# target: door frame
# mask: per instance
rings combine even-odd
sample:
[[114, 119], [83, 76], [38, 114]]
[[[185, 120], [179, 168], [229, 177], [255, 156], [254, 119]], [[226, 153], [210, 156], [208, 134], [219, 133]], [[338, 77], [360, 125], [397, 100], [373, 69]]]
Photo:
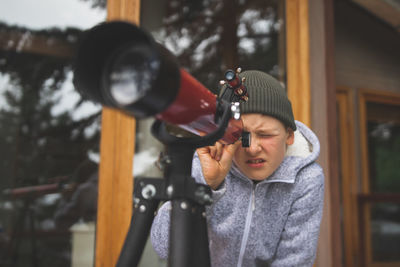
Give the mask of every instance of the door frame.
[[356, 167], [356, 160], [355, 129], [354, 98], [353, 89], [346, 87], [338, 87], [336, 95], [338, 118], [338, 133], [340, 141], [339, 145], [340, 167], [340, 175], [339, 175], [341, 183], [340, 187], [341, 193], [341, 206], [343, 217], [342, 222], [343, 240], [344, 266], [349, 267], [358, 266], [357, 262], [359, 258], [358, 227], [357, 196], [359, 191], [358, 184], [358, 179]]

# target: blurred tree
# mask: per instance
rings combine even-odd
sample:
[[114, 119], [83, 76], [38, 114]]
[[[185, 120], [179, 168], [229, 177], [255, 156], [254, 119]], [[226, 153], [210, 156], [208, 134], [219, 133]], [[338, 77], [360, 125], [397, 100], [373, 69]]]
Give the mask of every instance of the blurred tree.
[[[38, 31], [0, 24], [0, 38], [8, 38], [8, 42], [0, 45], [0, 80], [2, 81], [0, 91], [0, 148], [2, 152], [0, 156], [0, 190], [60, 182], [55, 178], [63, 176], [72, 178], [76, 168], [83, 162], [87, 161], [89, 152], [98, 152], [100, 128], [100, 108], [86, 115], [78, 114], [86, 103], [72, 87], [72, 56], [81, 31], [76, 29], [49, 29]], [[70, 266], [70, 242], [68, 236], [53, 236], [36, 240], [34, 254], [29, 246], [34, 237], [29, 231], [29, 213], [34, 212], [34, 231], [54, 229], [54, 216], [57, 205], [57, 198], [25, 196], [12, 202], [12, 209], [6, 208], [8, 199], [0, 199], [0, 224], [9, 234], [10, 239], [17, 237], [10, 234], [15, 230], [19, 230], [17, 238], [25, 238], [24, 234], [29, 233], [24, 240], [29, 242], [20, 242], [21, 246], [12, 253], [4, 254], [8, 263], [18, 252], [18, 257], [12, 266], [25, 266], [32, 263], [33, 258], [40, 259], [40, 266]], [[0, 257], [0, 265], [5, 262]], [[67, 55], [62, 53], [68, 51]]]
[[[3, 75], [8, 77], [9, 82], [3, 96], [6, 106], [0, 108], [0, 147], [3, 152], [0, 156], [0, 171], [5, 179], [0, 183], [1, 188], [8, 187], [17, 187], [47, 183], [49, 178], [61, 175], [67, 175], [73, 172], [74, 168], [87, 157], [88, 150], [92, 149], [97, 150], [99, 131], [88, 136], [87, 129], [99, 121], [99, 113], [80, 119], [74, 119], [71, 111], [66, 110], [60, 114], [51, 114], [55, 106], [60, 105], [61, 97], [68, 97], [59, 93], [65, 85], [72, 82], [67, 80], [67, 76], [71, 73], [71, 59], [67, 57], [58, 57], [42, 54], [37, 54], [21, 51], [10, 51], [0, 50], [0, 71]], [[37, 32], [30, 32], [31, 35], [38, 35], [50, 38], [58, 38], [70, 46], [74, 47], [78, 38], [79, 31], [72, 29], [68, 29], [64, 32], [57, 30], [49, 30]], [[84, 102], [81, 98], [73, 108], [78, 109]], [[14, 27], [8, 31], [24, 31]], [[7, 186], [4, 181], [8, 181]]]
[[259, 69], [277, 76], [278, 56], [278, 37], [281, 30], [278, 12], [279, 0], [200, 0], [196, 1], [190, 0], [166, 0], [165, 5], [165, 10], [161, 28], [154, 33], [157, 39], [177, 55], [182, 66], [203, 83], [212, 91], [216, 92], [219, 80], [223, 77], [223, 73], [226, 69], [240, 66], [243, 70], [250, 69]]
[[91, 2], [91, 6], [94, 8], [104, 8], [102, 9], [106, 8], [107, 2], [107, 0], [80, 0], [86, 2]]

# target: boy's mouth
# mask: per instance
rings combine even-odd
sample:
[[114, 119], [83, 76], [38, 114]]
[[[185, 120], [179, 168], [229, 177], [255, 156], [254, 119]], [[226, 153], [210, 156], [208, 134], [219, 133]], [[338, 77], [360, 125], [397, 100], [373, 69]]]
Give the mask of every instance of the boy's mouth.
[[254, 164], [260, 164], [265, 162], [265, 160], [263, 159], [259, 159], [259, 158], [257, 159], [251, 159], [246, 161], [246, 163], [251, 165]]

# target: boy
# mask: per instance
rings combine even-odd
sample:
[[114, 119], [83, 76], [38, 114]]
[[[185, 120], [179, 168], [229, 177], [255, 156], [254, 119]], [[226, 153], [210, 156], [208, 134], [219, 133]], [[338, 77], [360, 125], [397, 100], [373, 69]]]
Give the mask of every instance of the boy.
[[[245, 84], [249, 93], [249, 101], [240, 105], [244, 130], [251, 133], [251, 145], [247, 148], [240, 147], [240, 141], [232, 145], [223, 145], [217, 142], [215, 146], [199, 148], [193, 160], [192, 175], [197, 182], [208, 184], [212, 190], [213, 204], [206, 208], [210, 247], [211, 265], [216, 267], [229, 266], [312, 266], [315, 256], [323, 205], [324, 178], [322, 169], [315, 162], [319, 154], [319, 142], [314, 133], [303, 124], [294, 120], [291, 105], [284, 90], [278, 81], [269, 75], [259, 71], [245, 71], [238, 76], [246, 78]], [[166, 203], [159, 211], [152, 226], [151, 237], [154, 248], [161, 258], [168, 257], [169, 203]]]

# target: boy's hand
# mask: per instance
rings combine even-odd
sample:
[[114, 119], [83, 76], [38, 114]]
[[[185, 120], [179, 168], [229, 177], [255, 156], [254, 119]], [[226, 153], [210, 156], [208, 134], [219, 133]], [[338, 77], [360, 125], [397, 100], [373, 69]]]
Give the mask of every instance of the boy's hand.
[[236, 143], [229, 145], [224, 145], [218, 142], [213, 146], [202, 147], [197, 149], [197, 153], [201, 162], [202, 170], [205, 179], [207, 183], [211, 188], [215, 190], [222, 183], [226, 176], [231, 166], [233, 157], [237, 148], [240, 146], [241, 142], [237, 141]]

